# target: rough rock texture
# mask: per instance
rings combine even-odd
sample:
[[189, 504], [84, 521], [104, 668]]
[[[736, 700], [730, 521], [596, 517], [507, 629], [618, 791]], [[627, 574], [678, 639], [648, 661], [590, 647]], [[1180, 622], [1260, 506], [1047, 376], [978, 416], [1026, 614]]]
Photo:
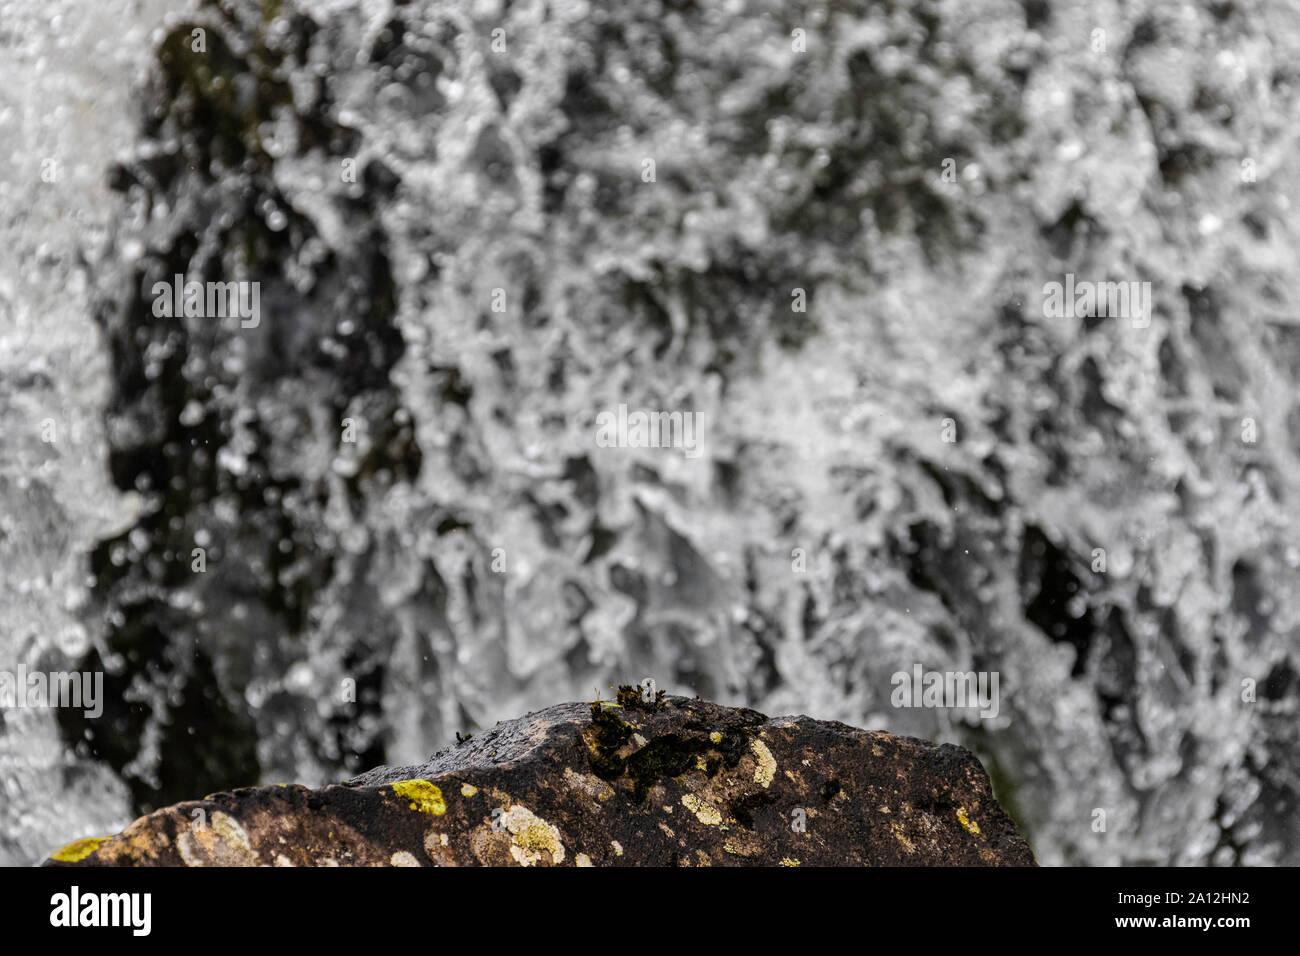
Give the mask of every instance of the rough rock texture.
[[629, 688], [619, 691], [620, 703], [561, 704], [497, 726], [416, 766], [377, 768], [342, 785], [314, 791], [302, 786], [247, 788], [157, 810], [106, 841], [82, 840], [52, 854], [50, 865], [586, 865], [1033, 865], [1032, 851], [992, 796], [988, 779], [974, 756], [955, 747], [799, 717], [770, 719], [754, 711], [659, 694], [651, 703]]

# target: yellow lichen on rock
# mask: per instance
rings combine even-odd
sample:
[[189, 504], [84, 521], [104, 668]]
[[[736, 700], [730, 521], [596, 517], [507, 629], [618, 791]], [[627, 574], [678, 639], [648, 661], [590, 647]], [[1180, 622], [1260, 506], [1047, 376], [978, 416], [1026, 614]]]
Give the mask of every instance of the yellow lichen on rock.
[[478, 788], [465, 782], [461, 787], [462, 796], [469, 798], [475, 796], [478, 792]]
[[100, 838], [87, 838], [73, 842], [61, 848], [50, 855], [50, 859], [61, 862], [79, 862], [92, 853], [102, 844], [108, 841], [112, 837], [104, 837]]
[[439, 787], [424, 779], [409, 779], [392, 784], [393, 791], [399, 796], [410, 801], [410, 809], [441, 816], [446, 810], [446, 803]]
[[979, 835], [981, 831], [977, 823], [969, 818], [966, 813], [965, 807], [958, 807], [957, 814], [958, 820], [967, 831], [974, 835]]
[[768, 788], [775, 776], [777, 764], [768, 747], [760, 740], [755, 739], [751, 744], [751, 749], [757, 761], [757, 766], [754, 773], [754, 781], [760, 784], [763, 788]]

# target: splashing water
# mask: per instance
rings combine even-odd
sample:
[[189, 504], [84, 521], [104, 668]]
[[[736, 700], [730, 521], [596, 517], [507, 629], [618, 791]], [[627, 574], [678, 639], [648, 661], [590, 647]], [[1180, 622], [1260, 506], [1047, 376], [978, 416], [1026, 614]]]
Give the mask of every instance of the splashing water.
[[[1033, 27], [995, 5], [906, 3], [893, 21], [869, 4], [815, 4], [797, 24], [779, 3], [660, 19], [615, 5], [460, 3], [166, 6], [102, 2], [86, 13], [71, 3], [8, 3], [0, 17], [0, 139], [18, 144], [0, 187], [9, 260], [0, 272], [0, 665], [103, 670], [110, 691], [103, 720], [37, 710], [0, 711], [0, 862], [33, 862], [66, 840], [120, 828], [135, 811], [259, 780], [323, 784], [380, 762], [415, 763], [462, 731], [648, 676], [666, 690], [970, 745], [1045, 863], [1295, 863], [1296, 725], [1293, 448], [1287, 435], [1300, 343], [1281, 316], [1297, 275], [1287, 221], [1295, 153], [1270, 118], [1291, 109], [1289, 82], [1259, 101], [1260, 78], [1296, 53], [1258, 23], [1167, 20], [1152, 3], [1123, 14], [1124, 58], [1068, 43], [1080, 3]], [[1044, 314], [1042, 286], [1070, 271], [1151, 281], [1156, 307], [1148, 325]], [[999, 673], [1004, 696], [997, 718], [891, 706], [892, 675], [915, 667]], [[597, 443], [596, 417], [619, 406], [700, 414], [703, 455]], [[153, 286], [175, 276], [259, 282], [260, 322], [157, 313]], [[1238, 142], [1256, 142], [1267, 181], [1242, 185]], [[1228, 52], [1236, 67], [1211, 83], [1199, 47]], [[1235, 124], [1230, 142], [1212, 132], [1225, 104]], [[1211, 91], [1193, 103], [1170, 76]], [[1242, 419], [1258, 423], [1263, 440], [1243, 442]]]

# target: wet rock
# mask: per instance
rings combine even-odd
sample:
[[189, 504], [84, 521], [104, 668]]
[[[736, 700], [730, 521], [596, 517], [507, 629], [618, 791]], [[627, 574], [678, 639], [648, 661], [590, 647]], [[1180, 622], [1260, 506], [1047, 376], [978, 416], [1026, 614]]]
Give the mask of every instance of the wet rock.
[[46, 865], [448, 865], [1034, 865], [1033, 853], [992, 795], [988, 778], [976, 758], [961, 748], [801, 717], [769, 718], [755, 711], [622, 688], [617, 702], [563, 703], [503, 724], [438, 753], [421, 766], [379, 767], [342, 784], [318, 790], [286, 785], [242, 789], [168, 807], [140, 818], [115, 838], [80, 840], [52, 854]]

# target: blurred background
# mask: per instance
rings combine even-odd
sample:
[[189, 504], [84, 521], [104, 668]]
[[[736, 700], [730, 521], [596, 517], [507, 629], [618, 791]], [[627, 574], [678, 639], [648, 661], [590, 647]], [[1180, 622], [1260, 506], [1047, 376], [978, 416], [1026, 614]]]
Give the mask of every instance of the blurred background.
[[[71, 709], [0, 709], [0, 864], [31, 864], [68, 840], [115, 831], [151, 808], [254, 782], [330, 783], [380, 763], [409, 763], [496, 721], [649, 677], [669, 692], [961, 744], [975, 751], [1043, 864], [1300, 864], [1297, 571], [1300, 566], [1300, 316], [1296, 229], [1300, 8], [1295, 2], [1059, 2], [1055, 0], [605, 1], [577, 0], [0, 1], [0, 669], [103, 671], [106, 709], [98, 720]], [[890, 706], [891, 674], [917, 666], [1000, 674], [999, 716]], [[261, 322], [153, 315], [153, 284], [174, 277], [260, 282]], [[619, 406], [702, 414], [701, 453], [598, 445], [596, 416]], [[1044, 285], [1066, 278], [1151, 283], [1151, 320], [1045, 315]]]

